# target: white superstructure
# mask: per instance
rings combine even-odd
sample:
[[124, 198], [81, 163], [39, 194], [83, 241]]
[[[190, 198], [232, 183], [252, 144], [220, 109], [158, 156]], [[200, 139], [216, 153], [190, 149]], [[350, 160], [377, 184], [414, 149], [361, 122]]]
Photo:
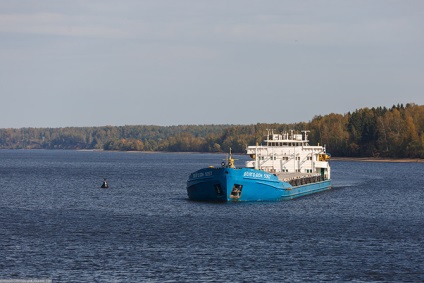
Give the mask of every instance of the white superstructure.
[[328, 161], [330, 157], [326, 152], [325, 146], [309, 146], [307, 135], [309, 131], [303, 131], [300, 134], [293, 131], [280, 133], [275, 135], [273, 130], [268, 130], [267, 138], [264, 141], [265, 145], [247, 146], [247, 153], [253, 159], [246, 162], [246, 167], [252, 168], [278, 174], [285, 173], [296, 173], [299, 175], [320, 174], [323, 179], [330, 179], [330, 167]]

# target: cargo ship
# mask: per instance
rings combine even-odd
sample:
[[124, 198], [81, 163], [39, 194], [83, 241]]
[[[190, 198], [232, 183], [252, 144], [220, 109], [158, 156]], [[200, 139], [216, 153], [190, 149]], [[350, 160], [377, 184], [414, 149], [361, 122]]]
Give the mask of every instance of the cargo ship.
[[236, 168], [231, 152], [219, 167], [212, 166], [198, 170], [190, 174], [187, 183], [187, 193], [190, 200], [197, 201], [230, 202], [251, 201], [273, 201], [288, 200], [330, 189], [331, 185], [330, 154], [326, 152], [326, 147], [319, 145], [313, 146], [309, 145], [308, 136], [309, 131], [303, 131], [297, 134], [293, 131], [274, 134], [274, 130], [268, 130], [262, 145], [247, 146], [246, 153], [252, 158], [247, 161], [244, 167]]

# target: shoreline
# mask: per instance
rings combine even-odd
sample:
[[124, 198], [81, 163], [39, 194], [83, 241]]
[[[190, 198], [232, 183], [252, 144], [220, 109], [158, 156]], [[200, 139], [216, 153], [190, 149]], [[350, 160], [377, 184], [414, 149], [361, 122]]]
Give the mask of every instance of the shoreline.
[[394, 159], [388, 158], [383, 158], [363, 157], [331, 157], [330, 161], [343, 161], [364, 162], [382, 162], [403, 163], [420, 163], [424, 162], [424, 159], [416, 158], [392, 158]]
[[[16, 149], [0, 148], [0, 150], [35, 150], [56, 151], [56, 150], [88, 152], [115, 152], [132, 153], [155, 154], [167, 153], [178, 154], [228, 154], [224, 152], [188, 152], [154, 151], [123, 151], [115, 150], [93, 149]], [[397, 158], [363, 157], [336, 157], [332, 156], [330, 161], [340, 161], [363, 162], [381, 162], [404, 163], [424, 163], [424, 158]], [[233, 155], [247, 155], [244, 153], [233, 153]]]

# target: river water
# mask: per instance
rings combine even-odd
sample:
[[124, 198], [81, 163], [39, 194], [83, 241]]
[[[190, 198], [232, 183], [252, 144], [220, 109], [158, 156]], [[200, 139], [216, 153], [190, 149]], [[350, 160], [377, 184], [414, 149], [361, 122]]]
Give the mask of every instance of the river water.
[[[319, 281], [340, 282], [424, 282], [424, 163], [378, 163], [331, 161], [333, 189], [328, 191], [285, 202], [232, 203], [225, 204], [190, 202], [187, 197], [185, 186], [188, 175], [199, 168], [211, 165], [219, 166], [225, 154], [193, 154], [18, 150], [1, 150], [0, 156], [0, 279], [50, 279], [54, 282], [315, 282]], [[110, 189], [100, 189], [104, 177], [108, 179]], [[236, 165], [242, 165], [247, 157], [237, 156]]]

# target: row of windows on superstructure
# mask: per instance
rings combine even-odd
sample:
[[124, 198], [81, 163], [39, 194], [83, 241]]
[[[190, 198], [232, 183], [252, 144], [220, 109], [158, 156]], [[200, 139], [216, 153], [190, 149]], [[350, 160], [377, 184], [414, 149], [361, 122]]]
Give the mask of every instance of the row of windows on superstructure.
[[[277, 157], [275, 156], [270, 156], [270, 158], [268, 159], [273, 160], [277, 160]], [[283, 159], [281, 160], [288, 161], [289, 159], [289, 157], [285, 156], [281, 158]], [[265, 160], [265, 156], [260, 156], [259, 159], [261, 160]], [[307, 156], [306, 160], [312, 160], [312, 157], [311, 156]], [[297, 155], [296, 160], [300, 160], [300, 157], [298, 156]]]
[[268, 142], [267, 146], [301, 146], [305, 144], [301, 142]]

